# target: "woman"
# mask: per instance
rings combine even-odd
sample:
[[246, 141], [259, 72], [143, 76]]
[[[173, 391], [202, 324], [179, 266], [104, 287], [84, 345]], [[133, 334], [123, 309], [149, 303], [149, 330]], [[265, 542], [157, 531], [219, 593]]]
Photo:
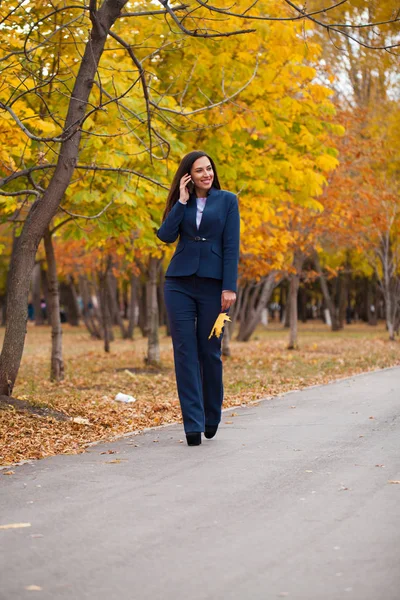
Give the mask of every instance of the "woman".
[[209, 439], [216, 434], [221, 417], [223, 394], [221, 349], [221, 340], [216, 337], [208, 338], [216, 319], [221, 311], [227, 311], [235, 301], [239, 252], [239, 214], [237, 197], [232, 193], [221, 190], [214, 162], [205, 152], [197, 151], [190, 153], [183, 158], [173, 180], [167, 200], [162, 224], [156, 235], [163, 241], [171, 244], [179, 237], [179, 242], [166, 272], [165, 287], [165, 300], [173, 343], [177, 385], [187, 442], [189, 446], [201, 444], [201, 432]]

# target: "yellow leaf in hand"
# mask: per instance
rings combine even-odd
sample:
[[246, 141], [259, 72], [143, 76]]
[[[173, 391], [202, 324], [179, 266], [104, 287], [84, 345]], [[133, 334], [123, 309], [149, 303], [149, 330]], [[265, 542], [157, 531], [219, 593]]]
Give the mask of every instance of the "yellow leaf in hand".
[[217, 318], [211, 331], [208, 339], [210, 339], [214, 334], [217, 338], [221, 336], [225, 321], [231, 321], [230, 317], [225, 313], [221, 312]]

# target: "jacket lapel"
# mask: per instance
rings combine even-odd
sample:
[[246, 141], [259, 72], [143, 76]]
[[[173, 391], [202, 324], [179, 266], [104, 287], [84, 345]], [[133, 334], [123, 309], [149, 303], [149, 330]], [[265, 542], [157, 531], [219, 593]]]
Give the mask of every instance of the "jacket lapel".
[[[197, 231], [196, 218], [197, 209], [196, 196], [194, 192], [190, 197], [188, 202], [187, 211], [187, 216], [188, 222], [195, 233]], [[196, 235], [196, 233], [193, 234]]]
[[[203, 230], [208, 218], [208, 213], [210, 212], [210, 208], [212, 207], [213, 202], [215, 199], [215, 192], [218, 191], [214, 188], [211, 188], [211, 189], [207, 197], [207, 199], [204, 210], [202, 216], [202, 218], [199, 229], [199, 233]], [[197, 204], [196, 206], [196, 214], [197, 212]], [[196, 204], [196, 199], [195, 202]]]

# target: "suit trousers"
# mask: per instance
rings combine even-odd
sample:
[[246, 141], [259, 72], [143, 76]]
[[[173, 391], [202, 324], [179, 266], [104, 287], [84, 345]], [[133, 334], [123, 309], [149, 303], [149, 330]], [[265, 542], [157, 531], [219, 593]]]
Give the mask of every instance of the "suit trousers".
[[221, 311], [222, 280], [191, 275], [190, 276], [166, 277], [164, 293], [173, 345], [176, 379], [185, 432], [203, 432], [205, 427], [219, 425], [223, 398], [222, 363], [221, 356], [221, 339], [214, 337], [208, 339], [215, 321]]

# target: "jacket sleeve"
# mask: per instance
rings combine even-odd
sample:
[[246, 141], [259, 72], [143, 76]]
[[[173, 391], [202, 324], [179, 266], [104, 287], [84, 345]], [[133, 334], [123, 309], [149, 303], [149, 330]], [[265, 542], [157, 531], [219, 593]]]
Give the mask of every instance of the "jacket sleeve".
[[184, 215], [185, 209], [185, 205], [178, 200], [172, 208], [165, 220], [157, 231], [157, 237], [164, 242], [169, 243], [175, 242], [179, 234], [179, 227]]
[[237, 197], [234, 195], [230, 205], [223, 233], [223, 272], [222, 289], [236, 292], [237, 288], [238, 267], [239, 257], [240, 235], [240, 217]]

